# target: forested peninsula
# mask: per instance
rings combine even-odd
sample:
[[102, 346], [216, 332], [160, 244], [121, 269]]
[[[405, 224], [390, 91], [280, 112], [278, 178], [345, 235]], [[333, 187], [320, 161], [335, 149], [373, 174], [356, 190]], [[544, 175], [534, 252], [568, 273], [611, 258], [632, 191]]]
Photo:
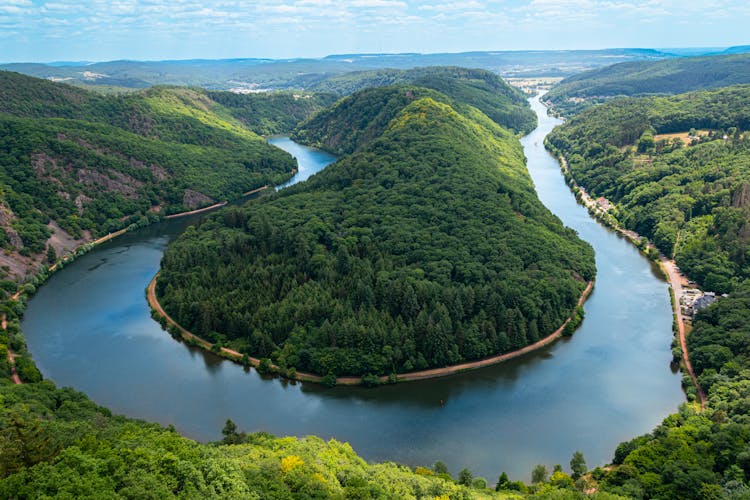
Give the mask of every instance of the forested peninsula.
[[349, 123], [337, 139], [345, 151], [354, 151], [306, 182], [236, 208], [229, 208], [184, 233], [165, 253], [157, 286], [158, 297], [168, 313], [187, 329], [212, 342], [257, 357], [268, 358], [284, 369], [312, 372], [334, 379], [340, 375], [385, 375], [459, 363], [521, 348], [554, 331], [573, 313], [580, 295], [595, 273], [593, 251], [538, 201], [517, 138], [476, 108], [431, 90], [408, 85], [366, 90], [348, 98], [299, 127], [307, 137], [327, 137], [332, 123]]
[[332, 101], [330, 96], [279, 94], [239, 96], [188, 88], [156, 87], [122, 95], [101, 95], [75, 87], [3, 71], [0, 76], [0, 244], [5, 250], [0, 257], [5, 289], [12, 290], [17, 282], [79, 245], [135, 223], [143, 223], [167, 215], [239, 197], [245, 191], [288, 179], [297, 164], [290, 155], [267, 144], [257, 133], [289, 131], [296, 123]]

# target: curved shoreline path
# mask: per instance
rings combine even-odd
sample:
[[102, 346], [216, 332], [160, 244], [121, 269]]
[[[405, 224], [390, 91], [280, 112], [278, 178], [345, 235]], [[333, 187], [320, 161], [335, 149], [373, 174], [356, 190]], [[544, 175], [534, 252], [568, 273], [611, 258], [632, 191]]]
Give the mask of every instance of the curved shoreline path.
[[677, 271], [675, 262], [662, 255], [660, 259], [661, 264], [667, 276], [673, 291], [674, 312], [677, 325], [683, 363], [686, 371], [690, 377], [696, 389], [697, 396], [702, 409], [705, 409], [707, 398], [705, 393], [698, 381], [691, 364], [687, 342], [687, 328], [680, 307], [679, 300], [682, 295], [682, 278]]
[[[410, 465], [428, 465], [442, 459], [454, 473], [468, 466], [475, 475], [491, 479], [504, 470], [514, 479], [527, 479], [534, 464], [568, 463], [573, 450], [581, 449], [591, 467], [609, 462], [619, 442], [649, 431], [684, 400], [679, 373], [670, 372], [672, 317], [666, 284], [632, 245], [597, 224], [576, 201], [563, 181], [558, 163], [543, 148], [543, 138], [556, 123], [537, 102], [532, 102], [540, 117], [540, 128], [523, 139], [529, 169], [543, 203], [596, 248], [598, 273], [596, 285], [585, 305], [586, 318], [571, 339], [563, 338], [526, 355], [489, 367], [437, 379], [384, 386], [373, 390], [360, 387], [326, 387], [266, 377], [169, 337], [151, 317], [144, 290], [157, 271], [166, 245], [202, 215], [165, 221], [123, 235], [96, 247], [52, 276], [29, 301], [22, 325], [28, 347], [44, 376], [63, 386], [72, 386], [116, 413], [174, 426], [186, 436], [204, 441], [220, 439], [225, 419], [230, 418], [244, 431], [265, 431], [278, 435], [314, 435], [346, 441], [367, 461], [394, 461]], [[330, 158], [281, 138], [303, 164], [320, 170]]]
[[[571, 320], [570, 316], [560, 327], [551, 334], [536, 342], [514, 351], [478, 360], [437, 368], [397, 374], [397, 382], [405, 382], [425, 380], [454, 375], [468, 371], [489, 367], [530, 353], [547, 346], [561, 337], [565, 328]], [[203, 349], [212, 350], [213, 344], [188, 330], [174, 320], [163, 308], [156, 295], [157, 273], [150, 282], [147, 289], [147, 300], [150, 306], [156, 311], [158, 315], [165, 319], [167, 324], [175, 327], [181, 332], [182, 339], [199, 344]], [[259, 367], [260, 359], [250, 356], [246, 358], [239, 352], [221, 346], [219, 354], [236, 362], [242, 362], [245, 358], [253, 367]], [[294, 379], [303, 382], [312, 382], [319, 383], [323, 381], [323, 376], [302, 372], [296, 372]], [[363, 382], [361, 377], [344, 376], [336, 378], [336, 385], [359, 385]], [[577, 306], [582, 306], [593, 290], [594, 280], [588, 282], [577, 302]], [[389, 376], [378, 377], [381, 383], [389, 383]], [[272, 369], [278, 372], [280, 368], [275, 365], [271, 365]]]
[[[15, 364], [15, 355], [11, 350], [10, 346], [7, 346], [7, 356], [10, 367], [10, 379], [14, 384], [19, 385], [23, 383], [20, 378], [17, 372]], [[0, 327], [4, 332], [7, 328], [7, 318], [6, 313], [2, 313], [2, 315], [0, 318]]]

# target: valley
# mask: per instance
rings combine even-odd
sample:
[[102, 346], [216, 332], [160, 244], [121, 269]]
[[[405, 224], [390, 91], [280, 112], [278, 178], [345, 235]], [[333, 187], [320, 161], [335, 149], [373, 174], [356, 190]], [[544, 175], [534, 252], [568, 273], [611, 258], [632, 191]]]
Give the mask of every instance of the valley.
[[[571, 76], [563, 68], [547, 74], [512, 70], [527, 91], [553, 87], [528, 99], [489, 70], [402, 64], [386, 69], [377, 58], [333, 57], [324, 64], [287, 60], [254, 84], [287, 90], [259, 93], [223, 92], [217, 80], [203, 88], [139, 85], [143, 90], [83, 89], [0, 71], [0, 242], [3, 247], [3, 330], [0, 334], [0, 496], [88, 495], [284, 498], [328, 497], [571, 498], [742, 498], [748, 490], [747, 423], [748, 339], [748, 111], [744, 53], [688, 54], [626, 50], [606, 56], [638, 59]], [[582, 56], [538, 54], [550, 64]], [[707, 293], [682, 294], [683, 280]], [[183, 76], [206, 78], [186, 63]], [[470, 56], [486, 65], [500, 54]], [[317, 70], [291, 77], [301, 63]], [[674, 284], [671, 299], [660, 262]], [[143, 73], [172, 64], [142, 64]], [[84, 77], [105, 75], [92, 66]]]

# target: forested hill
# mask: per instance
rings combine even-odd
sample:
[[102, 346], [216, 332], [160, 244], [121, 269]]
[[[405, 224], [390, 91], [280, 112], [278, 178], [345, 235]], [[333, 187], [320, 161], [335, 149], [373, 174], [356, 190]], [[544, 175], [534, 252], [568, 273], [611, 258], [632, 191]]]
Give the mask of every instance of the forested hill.
[[[143, 219], [190, 209], [233, 198], [250, 189], [287, 179], [296, 165], [291, 155], [271, 146], [251, 129], [276, 132], [287, 131], [294, 126], [285, 115], [295, 110], [302, 120], [332, 99], [289, 95], [225, 96], [194, 89], [157, 87], [122, 96], [103, 96], [76, 88], [9, 72], [0, 72], [0, 244], [5, 250], [0, 257], [0, 265], [8, 267], [0, 278], [18, 279], [35, 270], [43, 259], [52, 259], [76, 245]], [[256, 111], [254, 121], [246, 119], [249, 106]]]
[[402, 85], [407, 84], [434, 90], [448, 96], [456, 101], [474, 106], [479, 109], [497, 123], [519, 132], [529, 132], [536, 126], [536, 117], [529, 107], [522, 92], [509, 85], [498, 75], [487, 70], [437, 66], [411, 69], [407, 70], [387, 69], [347, 73], [328, 78], [310, 87], [311, 90], [336, 93], [343, 96], [352, 94], [364, 89], [392, 85]]
[[288, 134], [301, 122], [307, 119], [319, 111], [333, 104], [339, 97], [333, 93], [294, 91], [264, 92], [244, 94], [222, 91], [210, 91], [206, 90], [205, 94], [215, 102], [227, 108], [233, 117], [255, 132], [262, 135], [273, 135]]
[[651, 94], [675, 94], [704, 89], [711, 89], [740, 84], [750, 84], [750, 54], [739, 54], [676, 58], [657, 61], [644, 61], [626, 62], [588, 71], [566, 78], [552, 89], [544, 98], [551, 103], [556, 111], [571, 116], [594, 103], [599, 103], [618, 96], [641, 96]]
[[594, 196], [604, 196], [617, 204], [613, 214], [626, 226], [651, 239], [665, 255], [674, 255], [681, 268], [706, 289], [721, 293], [730, 292], [744, 279], [750, 278], [750, 133], [750, 86], [737, 86], [723, 89], [690, 93], [675, 96], [619, 99], [588, 110], [552, 132], [548, 139], [550, 145], [566, 156], [574, 178]]
[[388, 374], [451, 364], [517, 349], [555, 331], [572, 312], [587, 281], [595, 275], [593, 251], [539, 202], [525, 165], [519, 140], [472, 107], [461, 112], [442, 101], [413, 95], [379, 136], [306, 182], [240, 208], [227, 209], [193, 230], [186, 231], [164, 254], [157, 292], [166, 310], [185, 327], [206, 338], [257, 357], [268, 357], [282, 367], [328, 375]]
[[230, 422], [223, 428], [224, 442], [201, 444], [179, 435], [174, 429], [112, 415], [108, 409], [97, 406], [82, 394], [69, 388], [57, 389], [50, 381], [13, 386], [5, 381], [0, 388], [0, 498], [30, 498], [219, 499], [430, 498], [480, 499], [510, 497], [487, 488], [486, 480], [472, 484], [471, 475], [461, 485], [447, 473], [422, 467], [413, 469], [390, 462], [369, 464], [356, 454], [348, 444], [331, 440], [327, 442], [313, 436], [300, 439], [292, 437], [276, 438], [266, 433], [244, 434]]
[[439, 102], [452, 103], [453, 101], [443, 94], [429, 89], [412, 86], [397, 85], [366, 89], [339, 101], [335, 105], [316, 114], [296, 127], [291, 137], [298, 142], [332, 152], [338, 155], [350, 154], [381, 136], [392, 120], [414, 99], [429, 97]]

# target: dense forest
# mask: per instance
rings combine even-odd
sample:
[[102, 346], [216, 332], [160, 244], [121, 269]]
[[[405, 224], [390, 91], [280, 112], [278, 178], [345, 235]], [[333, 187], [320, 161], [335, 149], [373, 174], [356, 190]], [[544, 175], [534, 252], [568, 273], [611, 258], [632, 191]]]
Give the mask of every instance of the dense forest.
[[254, 95], [237, 96], [194, 89], [157, 87], [120, 96], [104, 96], [70, 86], [0, 71], [0, 244], [7, 252], [1, 259], [7, 276], [19, 279], [38, 265], [50, 246], [57, 255], [80, 243], [148, 218], [188, 210], [240, 196], [245, 191], [286, 180], [297, 165], [290, 155], [270, 145], [255, 132], [289, 132], [298, 119], [305, 118], [332, 100], [332, 96]]
[[[157, 292], [166, 310], [185, 327], [203, 337], [254, 356], [270, 358], [281, 367], [326, 375], [383, 375], [458, 363], [520, 348], [556, 330], [571, 313], [587, 281], [594, 277], [593, 250], [540, 204], [525, 166], [521, 147], [514, 135], [468, 105], [457, 108], [416, 92], [410, 87], [401, 87], [404, 103], [379, 136], [361, 145], [354, 154], [346, 156], [306, 182], [238, 208], [227, 209], [185, 233], [165, 252]], [[352, 114], [349, 119], [334, 116], [330, 119], [359, 123], [358, 106], [338, 104], [336, 113]], [[390, 108], [396, 87], [366, 91], [369, 103], [377, 93]], [[357, 94], [346, 101], [357, 102]]]
[[[348, 444], [330, 440], [326, 442], [315, 436], [278, 438], [264, 432], [244, 433], [229, 419], [221, 430], [224, 439], [218, 442], [202, 444], [181, 436], [172, 426], [167, 427], [114, 415], [108, 409], [98, 406], [81, 393], [69, 388], [60, 389], [48, 381], [16, 385], [0, 380], [0, 498], [117, 498], [138, 500], [174, 498], [197, 499], [396, 499], [506, 499], [622, 500], [621, 496], [605, 492], [585, 494], [579, 490], [590, 482], [578, 480], [578, 487], [572, 477], [557, 466], [552, 474], [536, 475], [533, 485], [510, 480], [505, 473], [498, 473], [498, 478], [474, 477], [469, 467], [451, 473], [440, 460], [430, 467], [418, 466], [412, 468], [391, 462], [367, 463]], [[586, 470], [585, 460], [574, 457], [570, 465], [577, 480]]]
[[498, 124], [522, 133], [530, 132], [536, 125], [536, 116], [527, 105], [526, 98], [522, 92], [507, 84], [496, 74], [487, 70], [452, 67], [425, 67], [406, 70], [388, 69], [347, 73], [327, 78], [309, 88], [321, 92], [333, 92], [339, 95], [349, 95], [365, 89], [394, 85], [412, 85], [433, 90], [448, 96], [457, 102], [476, 107]]
[[717, 90], [696, 92], [669, 97], [623, 98], [590, 109], [552, 132], [548, 139], [549, 145], [567, 158], [573, 177], [594, 196], [604, 196], [617, 205], [610, 213], [625, 226], [651, 239], [664, 254], [675, 257], [679, 266], [704, 288], [720, 293], [732, 292], [742, 280], [750, 278], [750, 137], [746, 132], [750, 127], [750, 86], [738, 86]]
[[331, 105], [339, 98], [337, 94], [318, 92], [270, 92], [243, 94], [221, 91], [205, 91], [207, 96], [217, 103], [227, 108], [234, 118], [256, 133], [264, 136], [284, 134], [290, 133], [299, 123]]
[[243, 434], [229, 420], [223, 430], [224, 440], [218, 443], [200, 444], [179, 435], [174, 429], [112, 415], [108, 409], [97, 406], [82, 394], [69, 388], [59, 389], [47, 381], [22, 385], [0, 384], [0, 498], [117, 498], [138, 499], [191, 498], [276, 499], [347, 498], [504, 498], [486, 487], [486, 482], [460, 484], [446, 474], [439, 475], [430, 469], [420, 467], [413, 471], [407, 467], [391, 463], [368, 464], [356, 454], [348, 444], [312, 438], [277, 438], [265, 433]]
[[420, 87], [396, 85], [367, 89], [361, 91], [346, 99], [342, 99], [333, 106], [316, 114], [296, 127], [291, 136], [295, 141], [340, 155], [350, 154], [381, 136], [391, 122], [403, 108], [415, 99], [428, 97], [440, 102], [458, 107], [462, 106], [438, 92]]
[[[669, 416], [651, 433], [620, 444], [614, 454], [612, 466], [591, 473], [600, 490], [635, 498], [748, 498], [750, 494], [750, 425], [748, 418], [750, 395], [750, 252], [750, 138], [746, 132], [750, 126], [750, 86], [738, 86], [666, 97], [621, 98], [589, 109], [549, 134], [549, 146], [566, 156], [574, 178], [594, 196], [605, 196], [617, 204], [609, 213], [625, 226], [651, 238], [663, 253], [674, 256], [682, 269], [705, 288], [731, 294], [695, 316], [688, 342], [691, 362], [702, 388], [708, 395], [707, 409], [700, 411], [696, 404], [684, 404], [677, 413]], [[692, 386], [687, 395], [694, 397]]]
[[750, 84], [750, 54], [723, 54], [709, 56], [666, 59], [658, 61], [638, 61], [626, 62], [584, 72], [568, 77], [558, 84], [545, 96], [545, 100], [551, 103], [554, 110], [565, 115], [573, 115], [594, 104], [603, 102], [618, 96], [639, 96], [658, 94], [676, 94], [705, 89], [714, 89], [739, 84]]
[[341, 100], [335, 105], [316, 114], [296, 127], [292, 135], [295, 140], [341, 155], [352, 153], [361, 146], [380, 136], [397, 113], [413, 99], [427, 97], [445, 103], [462, 112], [470, 106], [477, 108], [500, 126], [511, 128], [518, 132], [527, 132], [534, 128], [537, 120], [522, 93], [506, 84], [501, 78], [487, 71], [458, 68], [440, 67], [436, 68], [419, 68], [407, 71], [391, 70], [351, 73], [326, 80], [321, 88], [342, 93], [357, 91], [353, 98]]

